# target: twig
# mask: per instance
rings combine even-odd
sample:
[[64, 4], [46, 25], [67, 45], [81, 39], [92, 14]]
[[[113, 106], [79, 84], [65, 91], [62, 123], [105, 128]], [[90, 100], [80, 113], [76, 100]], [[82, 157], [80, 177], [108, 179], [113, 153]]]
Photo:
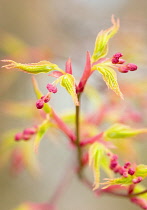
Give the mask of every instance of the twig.
[[[75, 143], [76, 141], [77, 153], [79, 166], [78, 171], [78, 175], [81, 180], [82, 176], [82, 171], [83, 167], [82, 160], [82, 149], [80, 145], [80, 105], [78, 106], [76, 106], [75, 121], [75, 125], [76, 129], [75, 134], [76, 132], [76, 139]], [[78, 94], [78, 99], [80, 102], [80, 96], [82, 95]]]

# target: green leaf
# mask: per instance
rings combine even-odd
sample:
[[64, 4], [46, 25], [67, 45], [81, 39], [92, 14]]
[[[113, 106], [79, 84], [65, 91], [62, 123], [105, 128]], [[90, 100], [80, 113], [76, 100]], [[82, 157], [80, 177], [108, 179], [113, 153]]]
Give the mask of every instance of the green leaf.
[[135, 176], [145, 178], [147, 177], [147, 165], [146, 165], [140, 164], [142, 165], [138, 165], [136, 168]]
[[115, 71], [110, 67], [104, 63], [100, 63], [102, 64], [94, 65], [92, 69], [93, 70], [97, 70], [102, 74], [103, 78], [103, 79], [108, 87], [108, 88], [112, 89], [115, 93], [123, 99], [123, 95], [120, 90], [119, 87], [117, 80], [117, 76]]
[[49, 121], [49, 119], [44, 120], [46, 121], [42, 121], [44, 122], [40, 125], [39, 125], [36, 136], [34, 141], [34, 145], [35, 151], [38, 151], [38, 147], [40, 142], [45, 134], [48, 130], [51, 124]]
[[107, 181], [102, 184], [107, 186], [103, 187], [104, 188], [106, 188], [112, 185], [117, 185], [126, 186], [132, 184], [132, 182], [133, 176], [129, 175], [127, 178], [123, 177], [123, 176], [118, 178], [112, 179], [107, 179]]
[[75, 78], [70, 74], [66, 73], [66, 74], [60, 77], [60, 85], [65, 88], [70, 95], [71, 95], [76, 106], [80, 105], [79, 104], [76, 92], [75, 85]]
[[18, 69], [28, 73], [35, 74], [43, 73], [47, 73], [51, 71], [56, 70], [62, 72], [64, 71], [60, 69], [56, 64], [52, 64], [51, 62], [47, 61], [41, 61], [37, 63], [24, 64], [18, 63], [14, 61], [10, 60], [1, 60], [4, 62], [9, 62], [10, 64], [2, 66], [7, 69], [18, 68]]
[[113, 25], [113, 26], [108, 29], [103, 31], [103, 30], [99, 33], [96, 39], [94, 51], [92, 57], [92, 62], [96, 62], [99, 59], [105, 56], [106, 54], [107, 56], [108, 48], [108, 43], [109, 39], [113, 37], [117, 32], [119, 28], [119, 19], [116, 20], [116, 22], [113, 15], [111, 20]]
[[119, 139], [132, 137], [137, 135], [143, 133], [147, 132], [147, 129], [134, 129], [126, 125], [117, 123], [118, 124], [115, 124], [113, 125], [104, 132], [104, 138], [107, 140]]
[[110, 158], [109, 160], [108, 155], [107, 157], [106, 155], [102, 157], [101, 160], [101, 166], [102, 168], [105, 172], [110, 178], [113, 178], [113, 172], [110, 168]]
[[[43, 95], [38, 86], [38, 84], [35, 78], [33, 77], [32, 76], [32, 80], [34, 91], [36, 95], [37, 99], [40, 99]], [[46, 113], [51, 113], [52, 109], [49, 105], [50, 104], [45, 103], [43, 109]]]
[[90, 146], [89, 153], [89, 165], [92, 166], [94, 175], [94, 186], [93, 190], [97, 189], [99, 187], [100, 175], [100, 170], [101, 160], [105, 153], [104, 154], [105, 150], [105, 147], [103, 145], [96, 142], [97, 143], [95, 143]]

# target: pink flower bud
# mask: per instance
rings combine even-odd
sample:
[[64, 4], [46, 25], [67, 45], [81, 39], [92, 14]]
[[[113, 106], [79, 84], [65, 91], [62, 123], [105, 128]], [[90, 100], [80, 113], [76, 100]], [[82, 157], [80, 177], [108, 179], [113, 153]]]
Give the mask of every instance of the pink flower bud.
[[124, 165], [125, 170], [126, 169], [131, 166], [131, 163], [130, 162], [126, 162]]
[[15, 141], [18, 141], [22, 139], [22, 133], [17, 133], [15, 136]]
[[44, 101], [42, 99], [38, 99], [40, 100], [37, 100], [36, 105], [37, 109], [42, 109], [44, 105]]
[[122, 73], [127, 73], [129, 71], [127, 67], [126, 66], [122, 66], [117, 69]]
[[118, 160], [118, 155], [114, 154], [112, 157], [112, 160]]
[[134, 175], [135, 171], [133, 168], [129, 168], [128, 173], [128, 174], [133, 175]]
[[127, 69], [131, 71], [133, 71], [137, 70], [138, 67], [136, 67], [138, 66], [132, 63], [130, 63], [126, 65]]
[[23, 140], [27, 140], [26, 141], [30, 139], [32, 137], [29, 135], [23, 135], [22, 139], [23, 137]]
[[115, 168], [117, 168], [115, 167], [119, 164], [118, 163], [116, 160], [112, 160], [110, 164], [110, 169], [114, 170], [113, 169]]
[[45, 102], [43, 103], [48, 103], [50, 101], [50, 97], [48, 96], [42, 96], [41, 99]]
[[47, 84], [46, 88], [47, 88], [49, 92], [56, 93], [57, 91], [57, 87], [49, 83], [50, 84]]
[[136, 178], [135, 178], [131, 181], [135, 184], [138, 184], [139, 183], [143, 180], [142, 177], [138, 177]]
[[119, 52], [113, 55], [114, 58], [118, 58], [118, 59], [123, 56], [123, 54]]
[[126, 61], [123, 59], [119, 59], [118, 65], [119, 64], [124, 64]]
[[28, 128], [23, 131], [23, 135], [32, 135], [36, 133], [36, 129], [34, 128]]
[[128, 177], [128, 173], [126, 172], [124, 172], [123, 175], [123, 177], [127, 178]]
[[115, 57], [112, 58], [112, 63], [115, 64], [119, 63], [119, 58]]
[[122, 175], [126, 172], [126, 169], [124, 167], [120, 167], [119, 170], [119, 174]]

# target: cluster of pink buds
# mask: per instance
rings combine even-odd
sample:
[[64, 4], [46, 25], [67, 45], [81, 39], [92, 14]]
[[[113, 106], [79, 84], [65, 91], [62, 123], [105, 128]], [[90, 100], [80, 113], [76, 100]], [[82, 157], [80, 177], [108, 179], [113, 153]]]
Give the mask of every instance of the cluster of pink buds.
[[26, 129], [22, 132], [21, 133], [17, 133], [15, 136], [15, 141], [25, 140], [29, 140], [35, 133], [36, 135], [37, 129], [37, 127], [35, 126], [32, 128], [28, 128]]
[[115, 64], [122, 64], [126, 61], [124, 60], [119, 58], [123, 56], [123, 54], [118, 52], [119, 53], [114, 54], [112, 58], [112, 63]]
[[[131, 168], [131, 163], [129, 162], [127, 162], [123, 165], [125, 166], [120, 166], [120, 164], [118, 162], [118, 156], [114, 154], [112, 155], [113, 154], [109, 154], [107, 155], [111, 156], [110, 161], [110, 169], [114, 171], [115, 173], [119, 173], [122, 176], [126, 178], [128, 177], [128, 175], [134, 176], [133, 175], [135, 174], [135, 170], [132, 166]], [[132, 180], [133, 184], [136, 184], [142, 181], [142, 177], [137, 177]]]
[[52, 84], [49, 83], [49, 85], [48, 83], [46, 87], [49, 92], [50, 93], [48, 93], [44, 96], [42, 96], [38, 101], [37, 99], [36, 105], [37, 109], [42, 109], [44, 107], [44, 103], [48, 103], [49, 102], [51, 97], [51, 93], [56, 93], [57, 91], [57, 87]]
[[121, 59], [120, 59], [123, 55], [124, 54], [117, 52], [119, 53], [114, 54], [111, 60], [112, 62], [112, 64], [116, 64], [117, 69], [122, 73], [127, 73], [129, 71], [133, 71], [137, 70], [137, 65], [136, 65], [132, 63], [130, 63], [123, 65], [125, 62], [125, 60]]

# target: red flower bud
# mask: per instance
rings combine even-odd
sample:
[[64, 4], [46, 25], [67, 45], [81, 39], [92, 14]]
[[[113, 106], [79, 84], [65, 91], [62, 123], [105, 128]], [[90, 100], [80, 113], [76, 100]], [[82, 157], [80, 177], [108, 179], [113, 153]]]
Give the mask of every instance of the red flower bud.
[[131, 163], [130, 162], [126, 162], [124, 165], [125, 170], [126, 169], [131, 166]]
[[118, 59], [123, 56], [123, 54], [119, 52], [113, 55], [114, 58], [118, 58]]
[[112, 63], [115, 64], [119, 63], [119, 58], [115, 57], [112, 58]]
[[133, 175], [134, 175], [135, 171], [133, 168], [129, 168], [128, 173], [128, 174]]
[[50, 97], [48, 96], [42, 96], [41, 99], [45, 102], [43, 103], [48, 103], [50, 101]]
[[127, 178], [128, 177], [128, 173], [126, 172], [124, 172], [123, 175], [123, 177]]
[[117, 69], [122, 73], [127, 73], [129, 71], [127, 67], [126, 66], [122, 66]]
[[119, 64], [124, 64], [126, 61], [123, 59], [119, 59], [118, 65]]
[[49, 92], [56, 93], [57, 91], [57, 87], [49, 83], [50, 84], [47, 84], [46, 88], [47, 88]]
[[32, 135], [36, 133], [36, 129], [34, 128], [28, 128], [23, 131], [23, 135]]
[[138, 184], [139, 183], [143, 180], [142, 177], [138, 177], [136, 178], [135, 178], [131, 181], [135, 184]]
[[15, 141], [18, 141], [22, 139], [22, 133], [17, 133], [15, 136]]
[[44, 101], [42, 99], [38, 99], [40, 100], [37, 100], [36, 105], [37, 109], [42, 109], [44, 105]]
[[23, 140], [27, 140], [26, 141], [30, 139], [32, 137], [29, 135], [23, 135], [22, 139], [23, 137]]
[[127, 69], [131, 71], [133, 71], [137, 70], [138, 67], [136, 67], [138, 66], [132, 63], [130, 63], [126, 65]]

